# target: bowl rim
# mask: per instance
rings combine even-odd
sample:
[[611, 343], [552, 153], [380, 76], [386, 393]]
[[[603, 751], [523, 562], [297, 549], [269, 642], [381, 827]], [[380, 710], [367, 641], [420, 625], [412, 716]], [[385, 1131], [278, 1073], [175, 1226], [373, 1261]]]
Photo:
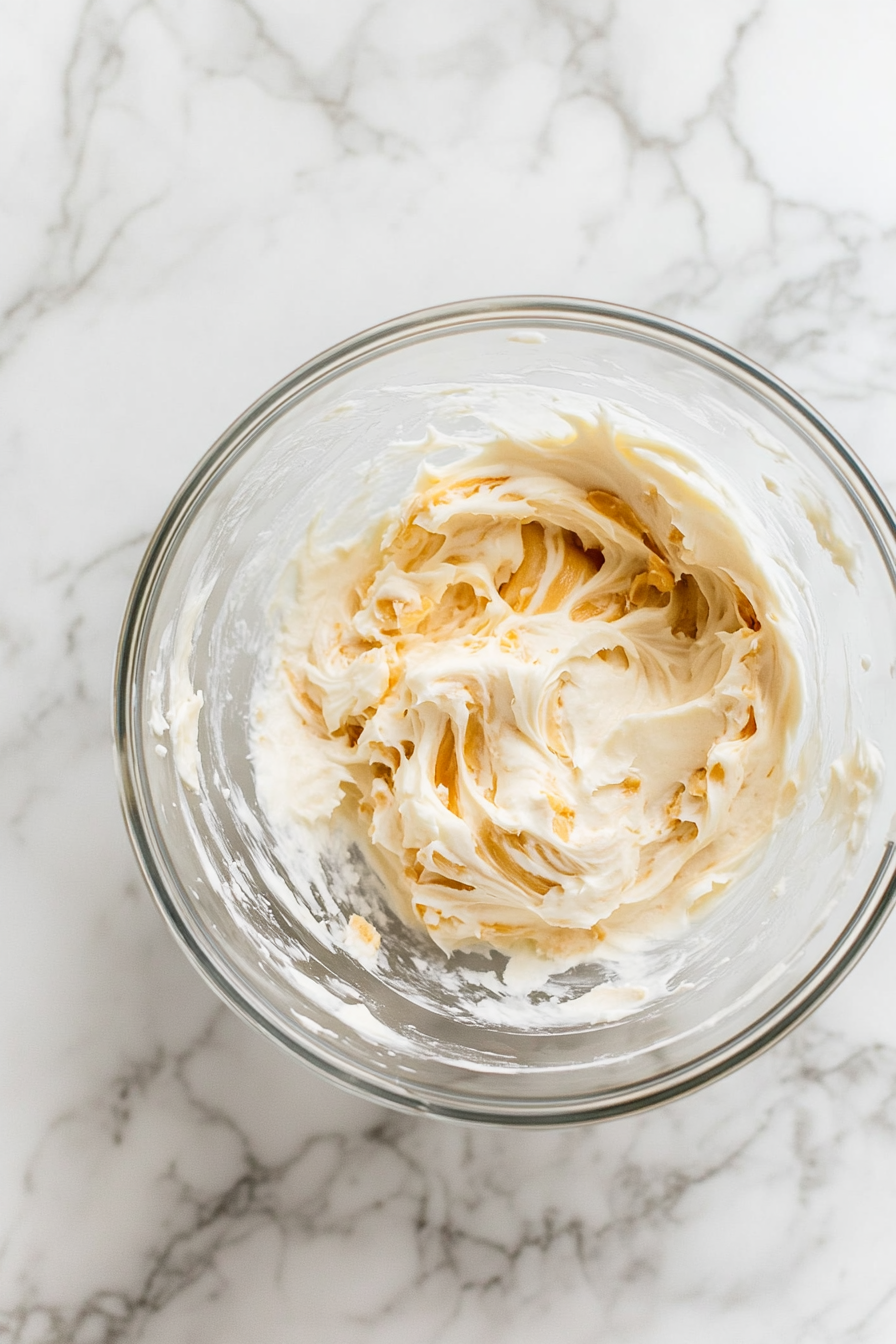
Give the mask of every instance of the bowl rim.
[[401, 1082], [348, 1062], [340, 1052], [290, 1020], [288, 1033], [274, 1018], [273, 1011], [188, 914], [190, 904], [156, 829], [143, 778], [138, 726], [142, 712], [143, 645], [156, 594], [181, 540], [206, 496], [254, 439], [291, 404], [378, 354], [459, 329], [537, 325], [587, 327], [679, 351], [753, 392], [800, 429], [858, 505], [896, 584], [896, 516], [881, 488], [838, 433], [793, 389], [753, 360], [712, 337], [669, 318], [609, 302], [556, 296], [528, 295], [473, 299], [415, 311], [366, 329], [322, 351], [275, 384], [238, 416], [200, 459], [173, 498], [147, 546], [129, 595], [118, 644], [113, 683], [113, 735], [121, 808], [138, 865], [162, 915], [191, 962], [214, 991], [243, 1019], [343, 1088], [393, 1107], [461, 1121], [520, 1127], [556, 1127], [633, 1114], [685, 1096], [730, 1073], [775, 1044], [808, 1016], [852, 969], [878, 933], [896, 901], [896, 844], [889, 841], [873, 879], [838, 937], [799, 982], [769, 1010], [717, 1046], [686, 1063], [634, 1083], [566, 1101], [557, 1097], [517, 1100], [462, 1097], [452, 1090]]

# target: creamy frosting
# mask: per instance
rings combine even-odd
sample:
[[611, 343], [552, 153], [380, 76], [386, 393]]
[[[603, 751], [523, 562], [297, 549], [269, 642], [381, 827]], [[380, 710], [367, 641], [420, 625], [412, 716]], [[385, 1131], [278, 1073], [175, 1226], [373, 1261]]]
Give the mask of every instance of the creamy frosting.
[[497, 430], [447, 467], [423, 466], [403, 503], [353, 542], [327, 547], [308, 537], [288, 575], [270, 673], [256, 698], [253, 749], [259, 798], [274, 822], [319, 825], [347, 812], [360, 818], [397, 908], [446, 951], [483, 945], [568, 965], [598, 956], [621, 934], [673, 926], [745, 870], [795, 798], [794, 741], [804, 702], [793, 615], [773, 562], [763, 554], [761, 527], [702, 459], [604, 406], [554, 417], [551, 434], [532, 439]]
[[844, 751], [831, 765], [828, 785], [824, 793], [825, 804], [824, 817], [835, 833], [844, 840], [850, 853], [855, 853], [860, 847], [870, 815], [872, 803], [883, 780], [884, 764], [882, 754], [874, 744], [857, 736], [848, 750]]

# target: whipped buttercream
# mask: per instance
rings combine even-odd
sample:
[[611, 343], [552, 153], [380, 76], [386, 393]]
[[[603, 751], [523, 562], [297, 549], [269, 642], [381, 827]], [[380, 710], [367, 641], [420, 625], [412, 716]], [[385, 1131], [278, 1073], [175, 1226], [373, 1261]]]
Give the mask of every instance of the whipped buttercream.
[[[578, 408], [552, 417], [551, 434], [527, 438], [498, 428], [447, 466], [421, 465], [413, 488], [399, 506], [351, 542], [327, 546], [309, 535], [286, 576], [271, 664], [255, 698], [253, 753], [259, 799], [275, 825], [326, 826], [336, 815], [358, 817], [399, 913], [447, 952], [483, 946], [564, 966], [598, 957], [621, 936], [672, 929], [746, 870], [796, 796], [795, 742], [804, 701], [794, 615], [774, 562], [764, 553], [761, 527], [705, 461], [613, 408]], [[354, 954], [376, 957], [377, 933], [358, 928], [350, 937]], [[435, 439], [421, 449], [424, 459], [447, 445]]]

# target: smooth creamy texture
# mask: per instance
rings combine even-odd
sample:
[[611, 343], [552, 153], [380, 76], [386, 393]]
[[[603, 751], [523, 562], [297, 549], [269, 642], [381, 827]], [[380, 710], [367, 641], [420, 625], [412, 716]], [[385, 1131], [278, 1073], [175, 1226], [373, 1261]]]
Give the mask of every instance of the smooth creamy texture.
[[723, 890], [748, 864], [795, 797], [793, 743], [802, 708], [801, 672], [791, 636], [796, 627], [757, 526], [701, 461], [682, 447], [658, 442], [619, 413], [555, 417], [552, 436], [534, 444], [499, 433], [447, 470], [424, 468], [401, 507], [353, 544], [320, 550], [309, 540], [291, 573], [271, 674], [256, 702], [254, 754], [259, 797], [274, 822], [324, 823], [340, 808], [361, 817], [401, 915], [421, 923], [444, 951], [484, 945], [569, 965], [598, 956], [621, 935], [678, 928], [699, 901]]

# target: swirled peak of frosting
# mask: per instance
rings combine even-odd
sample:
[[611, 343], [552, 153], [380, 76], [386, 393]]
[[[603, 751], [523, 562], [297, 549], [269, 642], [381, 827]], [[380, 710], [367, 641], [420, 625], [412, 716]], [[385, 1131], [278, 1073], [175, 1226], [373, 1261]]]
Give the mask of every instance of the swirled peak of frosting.
[[595, 956], [616, 927], [646, 915], [666, 923], [727, 887], [793, 803], [792, 746], [802, 704], [800, 663], [789, 638], [790, 621], [772, 562], [764, 559], [747, 515], [705, 463], [685, 449], [623, 428], [604, 412], [565, 418], [553, 437], [530, 443], [500, 432], [447, 469], [421, 468], [414, 487], [395, 511], [352, 544], [302, 554], [255, 727], [259, 795], [270, 813], [312, 824], [348, 807], [361, 818], [401, 914], [422, 925], [444, 951], [481, 945], [570, 963]]

